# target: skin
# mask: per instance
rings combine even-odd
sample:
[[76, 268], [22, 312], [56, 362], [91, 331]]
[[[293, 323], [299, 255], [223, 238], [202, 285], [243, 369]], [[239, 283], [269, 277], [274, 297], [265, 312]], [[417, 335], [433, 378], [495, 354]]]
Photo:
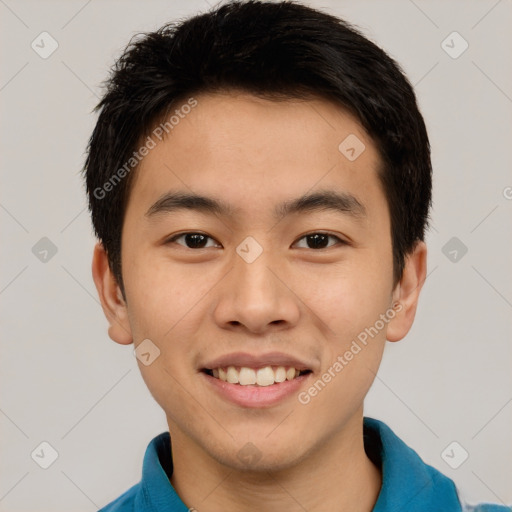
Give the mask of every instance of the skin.
[[[381, 473], [365, 455], [362, 434], [363, 402], [378, 370], [386, 340], [394, 342], [404, 338], [413, 323], [419, 296], [426, 274], [426, 245], [420, 241], [408, 256], [401, 281], [394, 287], [389, 211], [377, 174], [380, 158], [375, 145], [355, 118], [327, 100], [273, 102], [234, 91], [196, 96], [198, 104], [142, 161], [135, 177], [122, 230], [122, 263], [126, 302], [109, 268], [104, 248], [98, 243], [93, 256], [93, 276], [109, 326], [109, 336], [119, 344], [137, 344], [149, 338], [162, 352], [149, 367], [137, 362], [150, 392], [166, 413], [171, 438], [174, 467], [171, 482], [186, 505], [202, 512], [263, 510], [372, 511], [381, 486]], [[238, 350], [258, 354], [276, 349], [307, 361], [314, 370], [304, 391], [345, 353], [359, 333], [371, 326], [398, 301], [402, 309], [306, 406], [298, 402], [296, 393], [272, 407], [253, 409], [236, 406], [217, 395], [199, 372], [198, 364]], [[321, 188], [350, 193], [366, 207], [365, 219], [327, 210], [291, 215], [277, 222], [271, 213], [275, 205]], [[170, 189], [222, 199], [238, 211], [233, 218], [185, 210], [146, 216], [147, 209]], [[355, 134], [367, 147], [355, 161], [349, 161], [337, 148], [349, 134]], [[236, 253], [236, 247], [248, 236], [252, 236], [264, 250], [250, 265]], [[184, 238], [168, 243], [171, 235], [198, 231], [210, 237], [205, 248], [188, 248]], [[326, 231], [349, 244], [330, 237], [327, 248], [310, 248], [304, 235]], [[257, 448], [260, 458], [250, 464], [236, 455], [249, 441]]]

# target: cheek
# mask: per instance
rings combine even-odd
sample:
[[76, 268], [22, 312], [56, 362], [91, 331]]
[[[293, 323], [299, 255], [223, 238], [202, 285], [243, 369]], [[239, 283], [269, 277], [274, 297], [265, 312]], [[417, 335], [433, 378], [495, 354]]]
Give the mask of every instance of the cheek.
[[389, 288], [376, 282], [377, 268], [365, 264], [366, 273], [356, 272], [355, 268], [338, 273], [336, 278], [331, 274], [331, 279], [316, 277], [321, 289], [321, 293], [311, 294], [308, 299], [310, 308], [321, 321], [319, 324], [324, 336], [322, 360], [322, 368], [318, 377], [299, 399], [301, 404], [306, 404], [304, 411], [316, 411], [308, 416], [308, 424], [313, 431], [331, 430], [335, 431], [357, 411], [373, 382], [381, 361], [386, 339], [386, 323], [380, 317], [388, 311]]
[[128, 302], [128, 313], [136, 347], [142, 340], [149, 339], [158, 347], [159, 355], [149, 366], [137, 360], [140, 372], [151, 394], [159, 405], [165, 410], [167, 415], [173, 418], [173, 411], [179, 411], [178, 416], [183, 419], [189, 417], [197, 417], [202, 411], [196, 401], [187, 400], [186, 384], [190, 379], [190, 343], [201, 317], [202, 300], [212, 285], [205, 275], [201, 276], [181, 271], [167, 261], [150, 261], [141, 254], [139, 261], [134, 260], [126, 269], [125, 285]]
[[194, 310], [201, 307], [201, 299], [205, 297], [212, 285], [215, 276], [210, 276], [208, 272], [196, 273], [192, 267], [185, 270], [178, 265], [173, 265], [165, 259], [151, 259], [142, 253], [126, 266], [125, 277], [125, 285], [128, 301], [128, 309], [135, 339], [148, 338], [162, 341], [167, 345], [166, 338], [172, 336], [175, 331], [182, 329], [194, 314]]
[[345, 339], [357, 335], [360, 330], [373, 324], [388, 307], [391, 295], [392, 273], [392, 255], [379, 257], [374, 256], [371, 249], [355, 253], [344, 261], [327, 265], [310, 266], [294, 276], [295, 283], [294, 289], [303, 302], [317, 318], [322, 320], [322, 328], [327, 338]]
[[381, 360], [386, 338], [386, 331], [391, 315], [386, 323], [380, 316], [387, 313], [390, 303], [392, 276], [392, 263], [391, 246], [387, 255], [385, 247], [381, 254], [376, 254], [376, 247], [360, 250], [341, 264], [309, 271], [307, 282], [297, 280], [298, 294], [313, 314], [315, 320], [322, 331], [325, 341], [322, 362], [322, 373], [329, 373], [324, 378], [330, 381], [318, 402], [326, 406], [333, 400], [340, 405], [344, 404], [344, 410], [349, 410], [363, 399], [372, 382]]

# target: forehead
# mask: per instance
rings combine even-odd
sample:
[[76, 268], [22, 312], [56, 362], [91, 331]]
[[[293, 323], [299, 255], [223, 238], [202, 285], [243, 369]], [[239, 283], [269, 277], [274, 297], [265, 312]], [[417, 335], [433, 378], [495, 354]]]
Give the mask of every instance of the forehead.
[[353, 195], [362, 203], [383, 198], [377, 172], [380, 165], [380, 157], [373, 142], [355, 117], [337, 105], [324, 99], [273, 101], [259, 98], [247, 93], [231, 93], [200, 94], [193, 99], [197, 102], [193, 109], [176, 107], [169, 133], [151, 149], [138, 166], [132, 185], [132, 193], [129, 202], [148, 207], [170, 190], [188, 192], [220, 198], [242, 215], [262, 214], [261, 208], [282, 203], [288, 199], [302, 196], [316, 188], [336, 190]]

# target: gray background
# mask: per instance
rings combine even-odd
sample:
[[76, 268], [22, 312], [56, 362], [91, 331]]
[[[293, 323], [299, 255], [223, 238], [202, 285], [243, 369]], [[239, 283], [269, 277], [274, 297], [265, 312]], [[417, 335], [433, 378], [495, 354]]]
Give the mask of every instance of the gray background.
[[[206, 1], [30, 1], [0, 0], [1, 76], [1, 166], [0, 219], [2, 231], [2, 261], [0, 283], [2, 340], [0, 414], [0, 511], [94, 511], [139, 481], [143, 454], [150, 439], [167, 428], [164, 413], [153, 400], [139, 373], [131, 346], [123, 347], [109, 340], [90, 272], [93, 238], [80, 176], [85, 146], [96, 119], [90, 112], [98, 101], [99, 84], [133, 33], [156, 29], [164, 22], [208, 9]], [[340, 1], [312, 0], [308, 4], [347, 18], [398, 60], [414, 85], [431, 137], [435, 175], [433, 227], [428, 236], [430, 272], [422, 293], [416, 321], [407, 339], [387, 347], [380, 372], [367, 399], [365, 414], [384, 420], [429, 463], [453, 478], [468, 501], [512, 502], [512, 379], [510, 370], [512, 319], [512, 172], [512, 70], [511, 1]], [[47, 469], [42, 469], [30, 456], [43, 440], [55, 448], [59, 458]], [[455, 440], [470, 456], [458, 469], [451, 469], [440, 454]], [[43, 30], [49, 32], [60, 46], [45, 60], [30, 47]], [[470, 44], [457, 59], [448, 55], [441, 43], [455, 30]], [[37, 241], [48, 237], [58, 250], [45, 256]], [[447, 39], [452, 53], [462, 48], [460, 39]], [[456, 446], [449, 461], [459, 460], [462, 450]], [[460, 242], [469, 250], [462, 257]], [[455, 236], [457, 246], [445, 245]]]

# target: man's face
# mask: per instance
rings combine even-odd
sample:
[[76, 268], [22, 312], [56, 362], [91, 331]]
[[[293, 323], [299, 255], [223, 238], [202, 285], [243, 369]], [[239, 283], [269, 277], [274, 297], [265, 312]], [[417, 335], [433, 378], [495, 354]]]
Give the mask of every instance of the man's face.
[[[360, 419], [362, 404], [380, 362], [389, 324], [378, 320], [391, 309], [394, 299], [390, 221], [387, 203], [377, 175], [379, 156], [375, 146], [355, 118], [324, 100], [271, 102], [246, 94], [197, 95], [198, 103], [144, 159], [136, 172], [122, 231], [122, 264], [130, 332], [136, 347], [147, 338], [160, 349], [160, 356], [147, 366], [139, 362], [140, 370], [153, 396], [166, 413], [172, 440], [185, 440], [203, 454], [232, 467], [245, 467], [251, 457], [255, 467], [287, 468], [322, 447]], [[279, 367], [299, 366], [310, 371], [295, 380], [264, 386], [233, 384], [216, 379], [218, 366], [257, 369], [270, 365], [275, 375], [283, 375]], [[203, 196], [226, 205], [230, 211], [220, 212], [156, 204], [168, 192]], [[319, 201], [278, 216], [279, 208], [304, 196], [328, 192], [345, 197], [344, 211]], [[308, 391], [327, 372], [332, 376], [314, 391]], [[362, 331], [367, 333], [366, 345], [357, 340]], [[251, 370], [244, 370], [244, 378], [252, 379]], [[342, 151], [339, 144], [350, 136]]]

